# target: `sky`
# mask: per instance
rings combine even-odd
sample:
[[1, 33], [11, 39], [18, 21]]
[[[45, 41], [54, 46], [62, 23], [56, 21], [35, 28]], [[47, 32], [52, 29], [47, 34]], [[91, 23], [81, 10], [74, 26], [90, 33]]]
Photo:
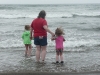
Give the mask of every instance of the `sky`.
[[88, 3], [100, 3], [100, 0], [0, 0], [0, 4], [76, 4], [83, 3], [81, 4]]

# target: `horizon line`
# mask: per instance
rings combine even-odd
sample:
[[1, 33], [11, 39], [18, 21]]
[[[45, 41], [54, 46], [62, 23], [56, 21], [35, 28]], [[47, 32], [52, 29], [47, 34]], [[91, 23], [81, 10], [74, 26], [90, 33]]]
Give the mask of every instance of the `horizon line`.
[[[100, 3], [52, 3], [54, 4], [50, 3], [45, 3], [43, 4], [38, 3], [34, 4], [35, 5], [40, 5], [38, 4], [42, 5], [46, 5], [53, 4], [51, 5], [56, 4], [100, 4]], [[15, 4], [15, 5], [19, 4], [20, 6], [20, 4], [27, 5], [28, 4], [33, 5], [32, 3], [24, 3], [26, 4], [23, 3], [0, 3], [0, 5], [2, 4], [6, 4], [10, 5], [8, 4], [14, 5]]]

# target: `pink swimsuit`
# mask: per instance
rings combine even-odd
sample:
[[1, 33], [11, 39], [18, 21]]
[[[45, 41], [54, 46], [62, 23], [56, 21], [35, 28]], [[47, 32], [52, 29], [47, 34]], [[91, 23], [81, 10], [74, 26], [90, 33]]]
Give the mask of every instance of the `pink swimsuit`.
[[57, 36], [55, 40], [56, 46], [56, 50], [63, 50], [63, 43], [64, 39], [63, 36], [58, 36], [58, 38]]

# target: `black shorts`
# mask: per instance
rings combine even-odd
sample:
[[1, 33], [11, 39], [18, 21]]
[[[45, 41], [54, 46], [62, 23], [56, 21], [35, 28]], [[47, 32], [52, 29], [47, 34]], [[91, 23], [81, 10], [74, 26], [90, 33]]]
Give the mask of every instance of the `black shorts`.
[[39, 37], [34, 37], [34, 43], [35, 45], [46, 46], [47, 44], [47, 37], [43, 37], [41, 40]]
[[61, 53], [64, 51], [62, 50], [56, 50], [56, 52]]

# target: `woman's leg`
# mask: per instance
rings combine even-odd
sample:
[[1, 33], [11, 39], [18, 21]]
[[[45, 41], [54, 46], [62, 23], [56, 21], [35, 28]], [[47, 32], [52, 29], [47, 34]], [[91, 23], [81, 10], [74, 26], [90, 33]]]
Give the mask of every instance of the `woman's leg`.
[[41, 46], [42, 51], [41, 56], [42, 61], [46, 60], [45, 59], [46, 54], [46, 50], [47, 46]]
[[36, 45], [36, 59], [38, 63], [40, 59], [40, 58], [41, 46], [40, 45]]

